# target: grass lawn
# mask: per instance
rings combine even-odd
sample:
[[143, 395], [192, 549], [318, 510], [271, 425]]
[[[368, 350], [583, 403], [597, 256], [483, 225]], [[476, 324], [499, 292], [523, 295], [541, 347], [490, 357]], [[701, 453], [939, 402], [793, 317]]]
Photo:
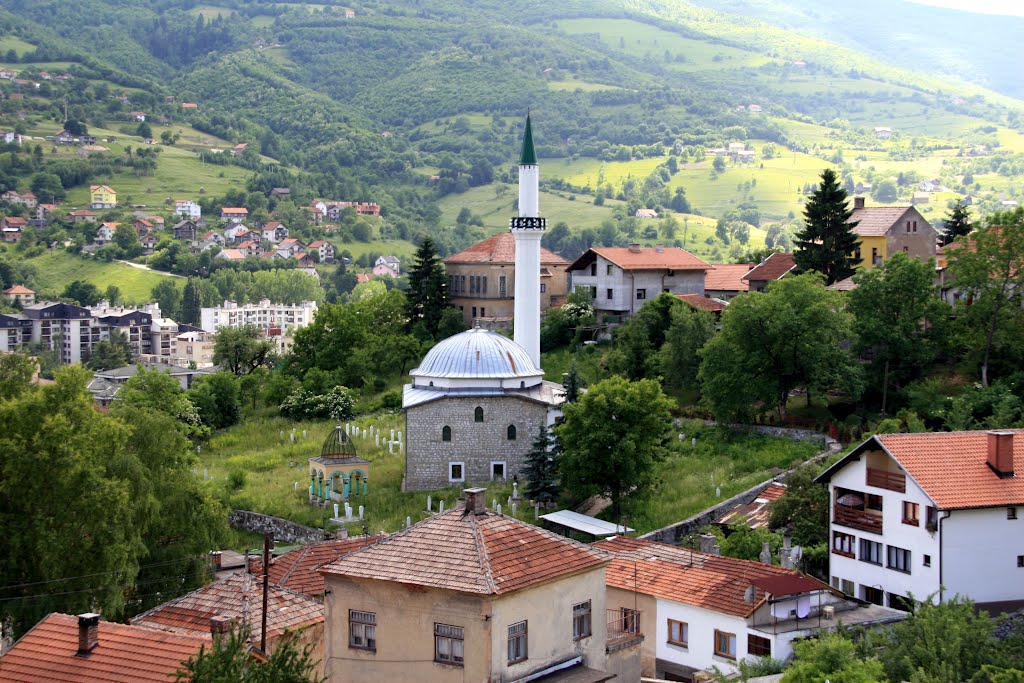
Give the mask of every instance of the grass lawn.
[[590, 92], [610, 90], [621, 90], [619, 86], [577, 80], [573, 78], [558, 80], [552, 80], [548, 82], [549, 89], [555, 91], [565, 91], [574, 92], [578, 90], [584, 92]]
[[[517, 214], [512, 204], [517, 197], [517, 187], [513, 184], [503, 197], [496, 196], [494, 185], [475, 187], [461, 194], [450, 194], [438, 201], [442, 211], [442, 222], [453, 226], [460, 211], [464, 207], [482, 218], [485, 228], [496, 230], [507, 228], [509, 218]], [[612, 217], [610, 207], [593, 206], [591, 197], [579, 194], [574, 201], [542, 191], [540, 202], [542, 215], [547, 218], [549, 227], [563, 220], [573, 229], [596, 228], [605, 220]], [[543, 167], [546, 171], [557, 163], [550, 163]], [[574, 196], [569, 193], [562, 193], [567, 196]]]
[[27, 261], [36, 268], [36, 288], [41, 295], [58, 295], [73, 280], [82, 280], [95, 284], [102, 292], [109, 284], [118, 286], [126, 302], [136, 304], [151, 302], [151, 290], [158, 283], [169, 278], [176, 282], [181, 279], [155, 272], [142, 270], [122, 263], [83, 258], [63, 251], [50, 251], [40, 256]]
[[190, 9], [189, 13], [202, 16], [207, 20], [211, 20], [222, 16], [226, 17], [236, 13], [237, 10], [222, 7], [212, 6], [200, 6]]
[[335, 246], [337, 255], [346, 250], [352, 254], [353, 261], [366, 253], [372, 253], [397, 256], [403, 263], [403, 271], [407, 270], [411, 265], [417, 246], [407, 240], [381, 240], [370, 242], [345, 242], [329, 236], [328, 240]]
[[35, 50], [35, 45], [27, 42], [17, 37], [8, 35], [0, 38], [0, 53], [4, 54], [13, 49], [20, 59], [26, 53]]

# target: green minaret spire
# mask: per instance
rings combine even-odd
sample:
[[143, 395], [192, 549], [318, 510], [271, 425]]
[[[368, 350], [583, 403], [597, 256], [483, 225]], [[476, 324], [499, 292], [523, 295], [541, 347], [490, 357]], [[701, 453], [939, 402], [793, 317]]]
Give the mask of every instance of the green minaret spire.
[[526, 122], [520, 161], [518, 165], [537, 165], [537, 158], [535, 152], [532, 133], [531, 118], [528, 112]]

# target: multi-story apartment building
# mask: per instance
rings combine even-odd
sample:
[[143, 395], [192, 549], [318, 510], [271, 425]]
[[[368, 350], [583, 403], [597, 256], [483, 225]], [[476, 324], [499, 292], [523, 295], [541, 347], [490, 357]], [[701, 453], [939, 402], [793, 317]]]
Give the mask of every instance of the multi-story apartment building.
[[830, 529], [830, 572], [832, 586], [871, 603], [906, 609], [908, 598], [941, 600], [960, 594], [980, 604], [1024, 600], [1024, 496], [1024, 430], [874, 435], [820, 475], [817, 481], [828, 484], [831, 502]]
[[631, 316], [648, 301], [664, 291], [673, 294], [705, 294], [705, 274], [712, 266], [679, 247], [644, 247], [634, 244], [623, 248], [591, 248], [568, 267], [570, 291], [575, 291], [581, 287], [590, 292], [595, 311], [604, 316]]
[[266, 332], [272, 328], [281, 328], [290, 331], [312, 324], [318, 307], [315, 301], [305, 301], [299, 304], [277, 304], [265, 299], [257, 303], [240, 305], [235, 302], [226, 300], [222, 306], [201, 308], [200, 328], [211, 333], [222, 327], [241, 327], [247, 325], [254, 325]]

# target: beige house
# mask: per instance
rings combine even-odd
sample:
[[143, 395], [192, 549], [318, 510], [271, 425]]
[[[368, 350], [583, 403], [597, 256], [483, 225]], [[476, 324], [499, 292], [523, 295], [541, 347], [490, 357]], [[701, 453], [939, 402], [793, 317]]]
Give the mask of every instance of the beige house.
[[[471, 326], [475, 320], [484, 319], [495, 324], [487, 327], [507, 327], [512, 321], [514, 309], [515, 275], [515, 237], [505, 230], [445, 259], [451, 303], [462, 311], [466, 324]], [[567, 260], [548, 250], [541, 248], [541, 313], [552, 307], [558, 307], [565, 303], [568, 290]]]
[[327, 585], [325, 647], [328, 681], [491, 682], [541, 679], [546, 682], [598, 683], [606, 680], [639, 681], [639, 647], [642, 640], [635, 632], [610, 631], [605, 608], [605, 569], [609, 557], [603, 552], [486, 509], [485, 489], [466, 489], [466, 506], [439, 514], [322, 568]]
[[857, 223], [853, 229], [860, 241], [860, 246], [854, 255], [859, 261], [858, 266], [868, 270], [900, 251], [907, 253], [909, 257], [925, 261], [936, 257], [937, 232], [915, 207], [865, 207], [864, 197], [856, 197], [850, 221]]

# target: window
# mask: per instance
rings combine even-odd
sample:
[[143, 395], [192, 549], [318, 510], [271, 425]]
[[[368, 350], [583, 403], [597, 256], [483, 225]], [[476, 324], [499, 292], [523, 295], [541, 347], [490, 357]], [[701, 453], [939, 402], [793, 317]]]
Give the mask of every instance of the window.
[[452, 439], [452, 432], [451, 427], [446, 425], [442, 429], [442, 441], [446, 442], [450, 442]]
[[505, 480], [505, 461], [491, 461], [491, 480]]
[[375, 635], [376, 621], [376, 617], [375, 613], [365, 612], [353, 610], [349, 610], [350, 632], [350, 647], [359, 649], [376, 650], [376, 639]]
[[527, 621], [524, 620], [508, 626], [508, 664], [518, 663], [526, 660], [528, 656], [527, 645]]
[[1007, 520], [1017, 520], [1017, 512], [1015, 507], [1008, 507], [1006, 513], [1007, 511]]
[[714, 634], [714, 655], [731, 659], [736, 659], [736, 635], [715, 629]]
[[927, 567], [931, 567], [931, 556], [927, 554], [923, 554], [923, 566]]
[[875, 605], [884, 606], [884, 593], [879, 587], [862, 586], [862, 599]]
[[909, 253], [909, 248], [908, 246], [904, 246], [903, 248], [903, 252], [905, 253]]
[[591, 286], [590, 289], [590, 298], [592, 299], [596, 299], [597, 297], [597, 287], [595, 286]]
[[484, 412], [482, 407], [478, 406], [474, 409], [474, 421], [478, 423], [484, 422]]
[[517, 434], [515, 425], [509, 425], [507, 428], [507, 440], [513, 441], [516, 440]]
[[546, 283], [541, 283], [540, 287], [540, 291], [541, 293], [545, 293], [546, 291]]
[[1024, 567], [1024, 555], [1018, 555], [1017, 558], [1017, 566], [1020, 567]]
[[641, 288], [636, 290], [636, 296], [637, 300], [645, 300], [646, 298], [646, 289]]
[[926, 528], [930, 531], [935, 531], [937, 528], [937, 509], [932, 506], [926, 506]]
[[841, 582], [841, 586], [840, 590], [844, 593], [848, 595], [854, 595], [855, 591], [855, 583], [851, 580], [843, 579]]
[[832, 552], [834, 553], [852, 558], [855, 558], [855, 549], [856, 537], [842, 532], [834, 531], [833, 536]]
[[667, 640], [669, 644], [683, 647], [687, 647], [688, 643], [688, 624], [684, 622], [668, 619], [668, 636]]
[[487, 294], [487, 276], [483, 276], [482, 279], [482, 288], [481, 290], [483, 294]]
[[919, 526], [919, 504], [905, 501], [903, 503], [903, 523], [914, 526]]
[[621, 608], [621, 620], [623, 632], [638, 634], [639, 632], [639, 621], [640, 615], [639, 611], [627, 608]]
[[759, 657], [771, 657], [771, 639], [751, 634], [748, 634], [747, 638], [748, 644], [748, 655]]
[[614, 273], [614, 265], [610, 264], [609, 263], [606, 267], [606, 274], [609, 275], [613, 275]]
[[480, 311], [481, 318], [482, 317], [486, 317], [486, 315], [485, 308], [482, 307]]
[[609, 288], [606, 291], [606, 299], [609, 300], [613, 299], [613, 289]]
[[592, 634], [591, 621], [592, 612], [591, 611], [591, 603], [588, 599], [588, 601], [574, 605], [573, 608], [573, 639], [577, 640], [588, 637]]
[[833, 588], [839, 589], [840, 587], [840, 581], [839, 577], [833, 576], [831, 578], [831, 584]]
[[499, 276], [499, 296], [504, 297], [507, 295], [506, 276], [502, 275], [503, 276]]
[[474, 305], [472, 308], [472, 317], [475, 318], [477, 317], [477, 309]]
[[877, 511], [883, 511], [883, 496], [876, 494], [867, 494], [866, 499], [866, 509]]
[[464, 629], [460, 627], [435, 623], [435, 661], [447, 664], [462, 665], [464, 660]]
[[888, 546], [887, 568], [910, 574], [911, 570], [911, 551], [893, 546]]
[[592, 276], [596, 276], [597, 269], [597, 265], [596, 262], [591, 264], [590, 271], [590, 275]]
[[864, 562], [870, 563], [878, 565], [882, 565], [883, 559], [883, 544], [867, 539], [860, 539], [860, 555], [859, 559]]
[[461, 482], [465, 480], [464, 471], [464, 463], [460, 462], [449, 462], [449, 482]]

